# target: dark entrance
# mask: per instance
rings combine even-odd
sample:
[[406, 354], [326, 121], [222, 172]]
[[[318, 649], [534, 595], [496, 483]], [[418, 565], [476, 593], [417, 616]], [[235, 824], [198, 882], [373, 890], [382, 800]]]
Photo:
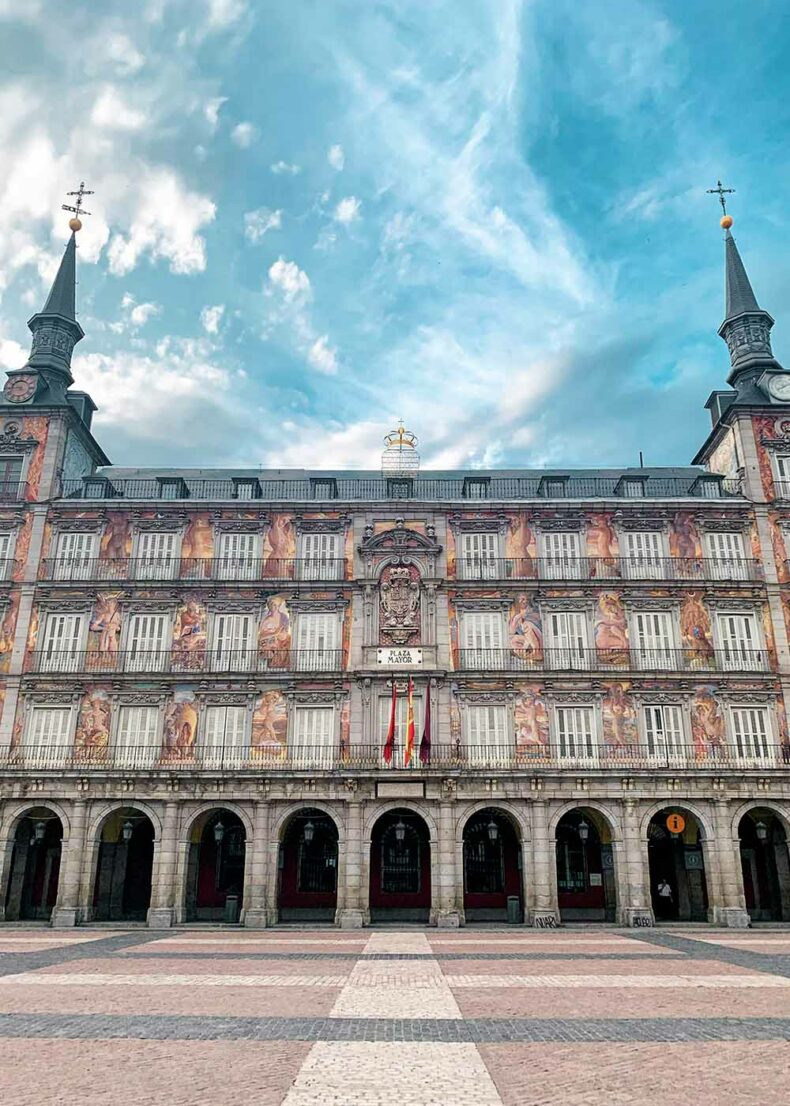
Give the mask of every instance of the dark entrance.
[[431, 892], [430, 838], [428, 828], [423, 819], [409, 810], [396, 810], [384, 815], [374, 825], [371, 842], [370, 875], [370, 909], [372, 921], [392, 921], [427, 922], [430, 914]]
[[225, 808], [204, 814], [193, 824], [189, 848], [186, 907], [186, 921], [197, 921], [239, 923], [243, 900], [246, 836], [244, 826], [236, 814]]
[[[694, 815], [683, 809], [669, 807], [659, 812], [651, 819], [648, 830], [648, 855], [652, 906], [656, 921], [706, 922], [708, 918], [708, 901], [701, 830]], [[669, 829], [673, 814], [679, 814], [685, 821], [684, 831], [676, 833]]]
[[15, 835], [5, 902], [5, 920], [49, 920], [57, 899], [63, 831], [61, 820], [46, 808], [35, 808], [20, 820]]
[[556, 834], [556, 856], [558, 891], [558, 904], [561, 922], [615, 921], [616, 912], [616, 890], [611, 832], [609, 826], [597, 811], [580, 808], [566, 813], [558, 824]]
[[790, 865], [785, 831], [777, 816], [767, 809], [754, 809], [742, 818], [739, 825], [740, 850], [746, 908], [753, 922], [790, 921]]
[[517, 897], [521, 921], [522, 901], [521, 853], [518, 835], [509, 818], [495, 809], [485, 809], [473, 815], [465, 825], [463, 837], [464, 877], [464, 914], [467, 922], [484, 921], [503, 921], [507, 919], [507, 901], [509, 897]]
[[145, 921], [150, 903], [154, 845], [154, 828], [148, 817], [140, 811], [131, 808], [114, 812], [106, 820], [102, 829], [94, 890], [93, 911], [95, 920]]
[[280, 921], [334, 921], [337, 902], [338, 850], [338, 832], [332, 819], [320, 810], [308, 808], [294, 815], [288, 822], [280, 847], [278, 912]]

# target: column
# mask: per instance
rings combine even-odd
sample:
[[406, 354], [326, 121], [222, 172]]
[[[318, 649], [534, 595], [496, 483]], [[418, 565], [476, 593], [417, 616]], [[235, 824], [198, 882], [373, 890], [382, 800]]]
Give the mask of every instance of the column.
[[250, 876], [249, 887], [245, 889], [244, 898], [245, 906], [244, 925], [250, 928], [265, 928], [269, 923], [266, 901], [267, 869], [268, 863], [269, 812], [270, 808], [268, 802], [259, 802], [255, 805], [253, 817], [253, 833], [250, 845], [251, 851]]
[[339, 865], [338, 878], [342, 874], [342, 888], [338, 886], [338, 908], [336, 914], [336, 923], [340, 928], [349, 929], [361, 928], [370, 921], [362, 884], [362, 802], [355, 798], [347, 803], [346, 834], [343, 844], [344, 857], [339, 857]]
[[537, 928], [555, 928], [559, 922], [556, 880], [556, 852], [554, 843], [549, 837], [547, 803], [543, 800], [536, 800], [531, 805], [532, 820], [531, 857], [530, 869], [532, 892], [532, 925]]
[[169, 800], [165, 805], [161, 836], [157, 844], [155, 875], [153, 883], [151, 903], [148, 913], [147, 923], [150, 928], [168, 928], [174, 924], [176, 899], [175, 878], [177, 855], [178, 802]]
[[52, 916], [51, 925], [56, 928], [74, 927], [81, 920], [79, 904], [81, 878], [84, 850], [87, 809], [87, 800], [79, 799], [74, 802], [71, 813], [69, 837], [63, 848], [57, 900]]
[[448, 801], [443, 801], [439, 804], [437, 863], [438, 871], [431, 876], [437, 880], [438, 895], [435, 916], [437, 926], [444, 928], [457, 928], [460, 924], [459, 898], [463, 897], [462, 882], [458, 878], [457, 872], [454, 824], [455, 804]]
[[617, 882], [619, 899], [619, 913], [621, 924], [632, 927], [650, 927], [654, 923], [646, 875], [647, 858], [646, 853], [646, 842], [642, 841], [640, 835], [637, 802], [632, 799], [626, 799], [623, 803], [623, 838], [617, 851], [615, 863], [624, 865], [624, 871], [618, 874]]
[[[737, 928], [749, 927], [750, 919], [746, 909], [740, 858], [740, 843], [738, 837], [732, 837], [730, 805], [725, 798], [715, 801], [715, 850], [718, 860], [720, 893], [711, 897], [712, 921], [716, 924]], [[711, 887], [709, 883], [708, 889], [711, 894]]]

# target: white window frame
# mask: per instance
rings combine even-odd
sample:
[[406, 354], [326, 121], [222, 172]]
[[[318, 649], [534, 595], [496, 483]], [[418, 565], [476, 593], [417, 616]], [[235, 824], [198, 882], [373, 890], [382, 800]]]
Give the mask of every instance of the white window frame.
[[[665, 530], [622, 530], [620, 537], [620, 548], [623, 552], [624, 575], [627, 579], [638, 580], [655, 580], [664, 579], [667, 575], [667, 545]], [[641, 543], [643, 547], [643, 552], [636, 552], [631, 546]]]
[[[243, 531], [221, 530], [216, 533], [214, 545], [215, 551], [214, 573], [215, 579], [228, 580], [256, 580], [260, 574], [261, 544], [261, 535], [254, 532]], [[232, 550], [235, 543], [236, 551]]]
[[[155, 704], [121, 704], [117, 708], [111, 745], [112, 749], [112, 761], [114, 766], [126, 766], [136, 769], [152, 766], [161, 757], [163, 736], [162, 715], [160, 707]], [[138, 733], [147, 733], [149, 740], [131, 744], [124, 740], [127, 720], [144, 712], [148, 715], [149, 724], [144, 731], [138, 726]]]
[[[22, 738], [22, 750], [25, 763], [56, 767], [64, 765], [72, 754], [75, 728], [75, 712], [72, 703], [42, 704], [33, 703], [30, 707]], [[59, 730], [57, 740], [44, 744], [39, 742], [36, 730], [38, 718], [59, 713], [66, 723]]]
[[[739, 530], [725, 531], [711, 531], [704, 532], [703, 540], [708, 578], [718, 580], [748, 580], [748, 565], [743, 532]], [[727, 543], [733, 547], [729, 551], [723, 548]]]
[[334, 704], [328, 703], [309, 705], [296, 702], [293, 708], [289, 743], [289, 761], [293, 767], [309, 767], [330, 768], [334, 767], [337, 745], [337, 712]]
[[[553, 670], [590, 670], [593, 665], [590, 625], [590, 613], [588, 609], [553, 607], [541, 611], [544, 636], [546, 667]], [[555, 621], [565, 622], [565, 629], [555, 626]]]
[[[515, 748], [515, 738], [508, 703], [466, 703], [464, 712], [465, 718], [464, 746], [468, 763], [477, 765], [486, 764], [510, 764]], [[481, 721], [485, 721], [485, 725], [481, 727]]]
[[[84, 654], [88, 622], [87, 614], [83, 612], [60, 612], [54, 609], [44, 611], [37, 649], [38, 657], [38, 670], [44, 672], [74, 672], [79, 670], [81, 658]], [[64, 627], [73, 619], [71, 631], [67, 633], [61, 632], [53, 642], [53, 630], [57, 619], [64, 619]]]
[[90, 531], [69, 530], [65, 528], [58, 532], [55, 538], [55, 555], [52, 576], [53, 580], [81, 580], [93, 578], [97, 561], [98, 534]]
[[[681, 666], [680, 655], [678, 651], [677, 615], [675, 609], [641, 609], [637, 606], [629, 611], [629, 639], [633, 664], [637, 670], [671, 670]], [[656, 627], [649, 624], [652, 619], [658, 619], [663, 623], [666, 632], [659, 641], [654, 633]], [[654, 640], [642, 644], [642, 639], [655, 638]]]
[[581, 579], [587, 577], [581, 531], [574, 529], [567, 530], [547, 530], [540, 533], [541, 564], [541, 578], [558, 580], [567, 579]]
[[11, 576], [14, 563], [14, 556], [17, 534], [17, 530], [0, 530], [0, 580], [7, 580]]
[[[199, 722], [197, 744], [201, 767], [213, 767], [226, 769], [242, 767], [249, 760], [250, 752], [251, 728], [250, 713], [247, 706], [236, 704], [217, 704], [208, 702], [205, 707]], [[223, 741], [212, 740], [216, 735], [216, 730], [212, 731], [219, 721], [220, 714], [225, 721], [221, 724]], [[227, 724], [228, 714], [232, 710], [235, 723], [229, 731]], [[230, 732], [231, 742], [226, 739]]]
[[[592, 766], [597, 764], [600, 756], [601, 734], [598, 705], [594, 702], [578, 704], [557, 702], [552, 712], [553, 734], [553, 743], [557, 760], [561, 765]], [[585, 733], [568, 730], [568, 721], [579, 722], [582, 712], [589, 713], [589, 730]]]
[[[251, 611], [225, 611], [217, 610], [211, 614], [210, 641], [208, 656], [210, 669], [215, 672], [250, 671], [257, 667], [257, 635], [258, 621], [256, 615]], [[232, 629], [229, 635], [226, 620], [232, 620]], [[240, 627], [246, 627], [246, 634], [239, 633]], [[227, 644], [229, 637], [232, 644]]]
[[661, 765], [682, 767], [688, 760], [687, 742], [687, 730], [684, 706], [680, 701], [673, 703], [656, 703], [646, 700], [641, 703], [639, 714], [643, 746], [647, 760]]
[[[462, 610], [458, 612], [459, 626], [459, 641], [461, 653], [462, 668], [468, 669], [472, 668], [497, 670], [506, 667], [508, 658], [505, 613], [501, 610]], [[490, 636], [492, 644], [482, 644], [482, 639]], [[488, 630], [494, 632], [489, 634], [486, 630], [486, 620], [488, 624]], [[474, 637], [480, 640], [473, 643]]]
[[[343, 610], [318, 611], [298, 610], [295, 615], [294, 653], [293, 664], [294, 669], [304, 671], [334, 671], [342, 666], [335, 662], [334, 655], [342, 650]], [[331, 635], [334, 645], [305, 644], [312, 637], [321, 638], [319, 633], [310, 634], [308, 619], [322, 619], [326, 626], [333, 626]]]
[[341, 531], [318, 532], [306, 531], [299, 534], [299, 557], [298, 566], [300, 579], [316, 581], [342, 579], [344, 574], [343, 552], [345, 536]]
[[[134, 554], [135, 576], [137, 580], [173, 580], [179, 575], [182, 532], [177, 527], [170, 530], [156, 530], [138, 529], [134, 535]], [[159, 550], [148, 551], [146, 547], [155, 543], [158, 538], [162, 545], [165, 538], [171, 539], [169, 551]]]
[[790, 496], [790, 453], [778, 451], [772, 453], [771, 457], [772, 465], [772, 472], [775, 483], [779, 485], [779, 494], [776, 498], [785, 498]]
[[[159, 608], [150, 610], [130, 610], [126, 615], [123, 635], [124, 641], [123, 653], [124, 657], [124, 669], [129, 672], [162, 671], [169, 667], [169, 661], [172, 644], [173, 619], [170, 611]], [[162, 633], [158, 644], [140, 649], [135, 640], [135, 619], [162, 619]]]
[[[773, 713], [768, 704], [744, 704], [735, 702], [727, 705], [726, 713], [728, 724], [730, 747], [733, 758], [739, 765], [756, 768], [773, 766], [777, 759], [776, 739], [773, 718]], [[752, 729], [747, 736], [743, 728], [744, 716], [751, 714], [763, 716], [764, 731], [761, 735]]]
[[456, 562], [459, 578], [471, 580], [496, 580], [502, 575], [499, 566], [501, 555], [501, 535], [496, 531], [460, 531], [457, 536], [457, 545]]
[[[765, 671], [767, 657], [758, 611], [734, 610], [717, 610], [713, 619], [715, 648], [719, 667], [724, 671]], [[744, 636], [741, 642], [734, 645], [731, 636], [722, 631], [725, 619], [743, 620], [743, 625], [752, 627]]]

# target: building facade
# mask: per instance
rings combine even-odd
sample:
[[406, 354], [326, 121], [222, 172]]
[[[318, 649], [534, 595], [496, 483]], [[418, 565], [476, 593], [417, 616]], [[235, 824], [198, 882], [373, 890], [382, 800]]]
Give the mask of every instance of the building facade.
[[644, 926], [671, 919], [741, 926], [757, 921], [790, 921], [790, 746], [786, 709], [790, 690], [790, 374], [772, 358], [769, 315], [759, 307], [727, 226], [725, 339], [732, 359], [728, 387], [709, 398], [713, 428], [692, 466], [667, 469], [417, 472], [413, 440], [402, 428], [391, 436], [383, 472], [119, 469], [111, 466], [91, 432], [92, 401], [72, 388], [71, 353], [83, 335], [75, 314], [75, 242], [72, 234], [49, 298], [29, 324], [34, 337], [28, 364], [9, 374], [0, 406], [0, 902], [6, 920], [50, 918], [57, 927], [91, 921], [147, 921], [150, 926], [223, 921], [261, 927], [284, 921], [327, 920], [347, 928], [400, 919], [450, 926], [492, 919], [545, 927], [585, 920]]

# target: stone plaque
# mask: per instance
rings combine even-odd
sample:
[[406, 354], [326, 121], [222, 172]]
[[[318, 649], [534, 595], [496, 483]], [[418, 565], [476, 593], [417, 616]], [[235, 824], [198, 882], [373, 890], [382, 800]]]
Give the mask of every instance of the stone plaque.
[[422, 781], [379, 781], [377, 785], [377, 797], [388, 799], [424, 799], [424, 785]]
[[410, 668], [422, 666], [423, 660], [422, 649], [415, 647], [385, 647], [377, 649], [377, 665], [386, 667], [401, 668]]

